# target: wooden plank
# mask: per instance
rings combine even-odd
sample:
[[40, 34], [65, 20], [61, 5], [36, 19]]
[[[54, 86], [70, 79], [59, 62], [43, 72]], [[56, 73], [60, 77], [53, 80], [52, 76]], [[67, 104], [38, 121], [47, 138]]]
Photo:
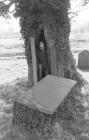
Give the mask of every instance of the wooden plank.
[[57, 68], [58, 70], [57, 76], [60, 77], [64, 77], [64, 72], [63, 65], [61, 64], [59, 64]]
[[30, 37], [31, 46], [32, 58], [33, 72], [33, 77], [34, 87], [36, 85], [38, 81], [37, 78], [37, 71], [36, 60], [36, 56], [35, 45], [35, 41], [33, 37]]
[[51, 62], [51, 74], [55, 76], [57, 76], [57, 66], [56, 55], [56, 51], [54, 46], [53, 45], [50, 49], [50, 54], [51, 60], [50, 58]]

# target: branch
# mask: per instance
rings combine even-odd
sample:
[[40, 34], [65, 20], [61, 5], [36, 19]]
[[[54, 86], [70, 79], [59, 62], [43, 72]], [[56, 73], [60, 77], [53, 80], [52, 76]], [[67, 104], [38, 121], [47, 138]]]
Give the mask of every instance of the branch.
[[[70, 9], [68, 13], [69, 15], [70, 20], [74, 19], [77, 15], [78, 17], [79, 12], [80, 12], [87, 8], [88, 2], [86, 5], [82, 5], [82, 7], [78, 10], [74, 12]], [[71, 16], [70, 17], [70, 15], [71, 15]]]
[[[1, 0], [0, 3], [0, 16], [6, 17], [6, 18], [10, 16], [9, 14], [15, 11], [15, 8], [13, 11], [9, 11], [10, 8], [15, 2], [16, 4], [16, 0]], [[8, 3], [7, 4], [7, 2], [8, 2]]]

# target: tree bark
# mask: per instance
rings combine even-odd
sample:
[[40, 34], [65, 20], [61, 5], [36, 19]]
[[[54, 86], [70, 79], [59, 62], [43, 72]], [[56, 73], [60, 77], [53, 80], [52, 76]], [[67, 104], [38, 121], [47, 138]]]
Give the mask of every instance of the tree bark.
[[29, 38], [28, 37], [25, 41], [25, 53], [27, 61], [28, 69], [28, 83], [29, 85], [33, 85], [33, 73], [32, 60], [31, 47], [31, 43]]
[[[54, 39], [52, 36], [52, 31], [50, 36], [50, 29], [45, 26], [44, 28], [44, 32], [48, 47], [49, 53], [51, 49], [55, 48], [56, 50], [56, 54], [55, 58], [52, 59], [56, 59], [57, 70], [56, 75], [57, 76], [68, 78], [74, 80], [75, 80], [81, 83], [82, 81], [82, 77], [77, 71], [77, 67], [76, 67], [72, 53], [70, 49], [68, 38], [67, 41], [65, 48], [62, 48], [65, 46], [61, 47], [60, 46], [60, 37], [58, 41], [58, 38], [56, 38], [56, 32], [53, 32], [53, 33], [55, 37]], [[56, 66], [55, 69], [56, 71]], [[51, 59], [50, 60], [51, 62]]]

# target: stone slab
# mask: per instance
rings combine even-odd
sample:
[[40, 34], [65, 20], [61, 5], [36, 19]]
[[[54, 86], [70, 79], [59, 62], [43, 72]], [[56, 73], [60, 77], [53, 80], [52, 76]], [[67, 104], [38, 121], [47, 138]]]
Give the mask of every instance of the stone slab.
[[39, 82], [40, 83], [36, 85], [38, 86], [35, 86], [33, 91], [32, 92], [32, 96], [34, 100], [38, 102], [41, 106], [41, 108], [40, 109], [50, 114], [52, 114], [61, 103], [65, 97], [72, 89], [77, 82], [72, 80], [63, 78], [50, 75], [47, 76]]
[[26, 105], [30, 108], [35, 109], [48, 114], [53, 114], [57, 108], [61, 103], [67, 95], [70, 92], [77, 82], [69, 79], [61, 78], [63, 77], [58, 77], [50, 75], [47, 76], [38, 83], [33, 89], [31, 93], [30, 92], [29, 90], [29, 95], [28, 95], [23, 98], [22, 97], [17, 101], [20, 103]]

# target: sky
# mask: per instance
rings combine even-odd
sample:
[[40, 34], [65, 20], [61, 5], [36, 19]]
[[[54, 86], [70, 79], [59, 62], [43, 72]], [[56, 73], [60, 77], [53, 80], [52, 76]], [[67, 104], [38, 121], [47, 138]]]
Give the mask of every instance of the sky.
[[[6, 19], [2, 17], [0, 17], [0, 32], [7, 32], [10, 31], [8, 32], [15, 31], [16, 32], [20, 30], [19, 23], [19, 19], [14, 18], [11, 14], [11, 19]], [[14, 6], [13, 4], [9, 10], [12, 11], [13, 11], [14, 7]]]
[[10, 19], [5, 19], [1, 17], [0, 18], [0, 32], [6, 32], [11, 31], [9, 32], [14, 31], [16, 32], [20, 30], [19, 23], [19, 19], [12, 18]]
[[[72, 11], [76, 11], [80, 9], [81, 9], [78, 15], [79, 16], [76, 16], [72, 22], [71, 26], [71, 30], [76, 30], [74, 29], [79, 30], [81, 28], [83, 28], [88, 22], [89, 24], [89, 17], [88, 19], [89, 15], [89, 3], [86, 7], [82, 8], [81, 6], [82, 2], [82, 0], [76, 0], [76, 2], [74, 1], [71, 5]], [[74, 22], [73, 23], [73, 21], [74, 21]]]
[[[3, 19], [5, 18], [0, 17], [0, 32], [9, 32], [13, 31], [18, 32], [20, 31], [19, 23], [19, 19], [12, 18], [9, 20]], [[89, 5], [82, 10], [81, 11], [77, 17], [75, 18], [76, 22], [72, 22], [71, 27], [72, 30], [75, 30], [76, 27], [76, 29], [83, 28], [83, 26], [89, 22], [89, 17], [88, 19], [89, 15]], [[72, 0], [73, 2], [71, 4], [72, 11], [76, 11], [77, 10], [81, 7], [81, 2], [82, 4], [81, 0]]]

